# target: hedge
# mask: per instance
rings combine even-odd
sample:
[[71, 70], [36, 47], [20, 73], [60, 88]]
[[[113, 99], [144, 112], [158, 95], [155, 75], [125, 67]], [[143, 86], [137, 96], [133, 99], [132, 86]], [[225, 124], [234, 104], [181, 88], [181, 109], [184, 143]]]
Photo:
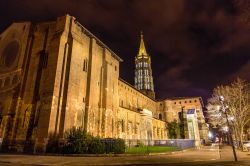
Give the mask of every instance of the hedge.
[[49, 153], [55, 153], [74, 154], [98, 154], [111, 153], [120, 154], [125, 152], [125, 141], [121, 139], [109, 138], [103, 139], [99, 137], [95, 137], [91, 135], [81, 128], [76, 128], [74, 127], [65, 133], [65, 139], [62, 141], [57, 141], [60, 139], [56, 138], [50, 138], [47, 145], [47, 149], [46, 152]]

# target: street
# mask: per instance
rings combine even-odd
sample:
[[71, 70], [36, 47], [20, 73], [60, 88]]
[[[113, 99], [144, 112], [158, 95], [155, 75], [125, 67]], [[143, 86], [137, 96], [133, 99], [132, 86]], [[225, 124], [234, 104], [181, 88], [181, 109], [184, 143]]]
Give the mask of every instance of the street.
[[189, 166], [195, 165], [204, 166], [219, 166], [217, 165], [234, 166], [232, 165], [242, 166], [249, 165], [250, 159], [250, 152], [243, 152], [237, 151], [239, 161], [234, 163], [233, 159], [234, 160], [232, 152], [231, 147], [227, 146], [219, 150], [217, 145], [213, 147], [208, 147], [200, 149], [194, 150], [187, 150], [183, 152], [179, 152], [174, 154], [166, 154], [143, 156], [130, 156], [108, 157], [83, 157], [61, 156], [52, 156], [30, 155], [18, 155], [0, 154], [0, 165], [3, 166], [21, 165], [19, 166], [34, 165], [44, 166], [51, 165], [65, 165], [69, 166], [88, 165], [158, 165]]

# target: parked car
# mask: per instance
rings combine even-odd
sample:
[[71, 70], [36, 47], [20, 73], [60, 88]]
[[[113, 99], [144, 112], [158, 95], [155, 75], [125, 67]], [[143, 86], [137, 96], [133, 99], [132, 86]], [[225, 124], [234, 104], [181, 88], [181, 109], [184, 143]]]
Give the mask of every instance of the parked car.
[[250, 151], [250, 141], [244, 141], [243, 144], [243, 150], [245, 150]]

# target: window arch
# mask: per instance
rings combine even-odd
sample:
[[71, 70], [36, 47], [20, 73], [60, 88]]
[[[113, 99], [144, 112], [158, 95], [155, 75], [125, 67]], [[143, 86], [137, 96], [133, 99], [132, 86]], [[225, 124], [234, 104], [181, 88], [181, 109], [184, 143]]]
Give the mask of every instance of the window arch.
[[159, 113], [159, 119], [162, 120], [163, 118], [161, 113]]

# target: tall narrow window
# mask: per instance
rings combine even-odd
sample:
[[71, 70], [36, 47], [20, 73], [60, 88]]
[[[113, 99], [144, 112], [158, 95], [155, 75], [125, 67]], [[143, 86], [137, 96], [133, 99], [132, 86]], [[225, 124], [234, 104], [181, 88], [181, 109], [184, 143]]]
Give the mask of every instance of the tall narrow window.
[[84, 59], [83, 66], [83, 71], [86, 71], [87, 73], [88, 65], [88, 60], [86, 59]]
[[42, 67], [43, 69], [47, 68], [48, 58], [48, 53], [44, 51], [42, 55]]
[[86, 60], [84, 58], [83, 67], [83, 71], [85, 71], [86, 67]]
[[122, 120], [122, 125], [121, 123], [122, 128], [122, 132], [125, 132], [125, 127], [124, 120]]
[[23, 118], [22, 127], [24, 127], [26, 120], [26, 116], [28, 109], [27, 107], [26, 110], [25, 109]]
[[88, 59], [86, 59], [86, 71], [88, 71]]
[[160, 112], [159, 116], [159, 119], [162, 120], [162, 114]]

